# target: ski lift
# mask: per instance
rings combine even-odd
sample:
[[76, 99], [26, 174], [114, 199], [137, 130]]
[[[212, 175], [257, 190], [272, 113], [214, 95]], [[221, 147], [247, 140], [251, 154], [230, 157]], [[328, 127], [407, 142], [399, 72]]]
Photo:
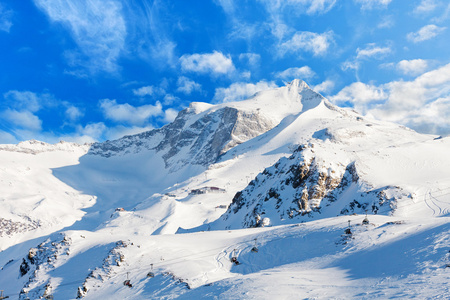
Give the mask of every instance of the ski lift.
[[352, 233], [350, 227], [350, 219], [348, 222], [348, 228], [346, 228], [344, 232], [346, 233], [344, 234], [351, 235]]
[[150, 278], [156, 277], [155, 276], [155, 274], [153, 272], [153, 264], [151, 264], [151, 271], [147, 273], [147, 277]]
[[255, 243], [252, 249], [251, 248], [251, 252], [256, 253], [258, 253], [258, 249], [256, 244], [257, 242], [257, 238], [254, 239]]
[[4, 290], [0, 290], [0, 300], [6, 299], [10, 297], [8, 296], [4, 296], [3, 291]]
[[128, 278], [129, 272], [127, 272], [127, 280], [125, 280], [123, 284], [125, 285], [123, 286], [128, 286], [130, 289], [132, 286], [131, 282]]
[[367, 209], [366, 211], [366, 215], [362, 222], [363, 225], [369, 225], [369, 220], [367, 214]]
[[236, 249], [234, 249], [233, 252], [232, 259], [231, 257], [231, 262], [235, 264], [235, 265], [239, 265], [241, 263], [237, 260], [236, 253]]

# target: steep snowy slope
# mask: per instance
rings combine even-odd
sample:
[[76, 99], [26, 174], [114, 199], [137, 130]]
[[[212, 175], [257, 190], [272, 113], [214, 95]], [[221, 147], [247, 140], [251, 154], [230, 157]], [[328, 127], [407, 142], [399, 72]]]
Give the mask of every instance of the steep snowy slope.
[[[228, 205], [234, 194], [247, 185], [247, 175], [256, 174], [272, 164], [282, 156], [289, 155], [289, 147], [270, 155], [257, 154], [253, 160], [238, 154], [228, 154], [237, 145], [248, 142], [271, 129], [290, 116], [311, 110], [321, 104], [324, 98], [310, 89], [303, 81], [296, 80], [284, 87], [260, 93], [245, 101], [215, 105], [195, 103], [178, 115], [174, 122], [162, 128], [112, 141], [92, 145], [87, 155], [81, 157], [78, 165], [55, 169], [54, 174], [60, 179], [86, 194], [97, 196], [96, 205], [88, 209], [86, 217], [96, 221], [90, 228], [94, 228], [103, 222], [108, 221], [116, 208], [122, 207], [128, 210], [139, 209], [141, 217], [145, 217], [150, 227], [160, 233], [175, 233], [179, 227], [194, 227], [216, 219], [224, 212], [222, 206]], [[215, 187], [226, 191], [212, 197], [205, 195], [192, 195], [191, 191], [206, 187]], [[126, 213], [121, 213], [123, 218], [134, 218]]]
[[222, 218], [208, 227], [215, 229], [261, 226], [264, 218], [272, 224], [282, 224], [309, 220], [313, 218], [325, 218], [343, 214], [362, 213], [407, 215], [411, 217], [429, 215], [435, 216], [448, 214], [449, 205], [444, 203], [437, 205], [433, 199], [450, 191], [450, 161], [446, 156], [450, 143], [450, 138], [436, 139], [434, 137], [421, 135], [399, 126], [370, 121], [359, 118], [359, 122], [351, 122], [348, 116], [328, 127], [316, 130], [307, 144], [300, 145], [291, 157], [281, 159], [275, 164], [257, 176], [246, 188], [235, 195], [232, 203]]
[[96, 199], [94, 195], [86, 195], [54, 177], [51, 170], [53, 168], [77, 164], [79, 157], [87, 153], [89, 146], [63, 142], [53, 145], [35, 141], [29, 141], [13, 145], [0, 145], [0, 234], [0, 251], [20, 241], [38, 237], [61, 229], [72, 224], [83, 217], [84, 213], [82, 209], [93, 205]]
[[[180, 113], [174, 122], [160, 129], [103, 143], [82, 146], [66, 143], [51, 145], [35, 142], [0, 146], [1, 172], [0, 218], [4, 234], [0, 238], [0, 287], [13, 299], [34, 299], [53, 294], [56, 299], [174, 299], [304, 298], [308, 297], [329, 298], [445, 297], [450, 294], [444, 283], [449, 279], [448, 272], [450, 188], [450, 159], [446, 156], [450, 145], [450, 139], [419, 134], [401, 126], [369, 119], [353, 111], [336, 107], [298, 79], [286, 86], [260, 93], [245, 101], [215, 105], [195, 103]], [[367, 209], [369, 224], [361, 225]], [[241, 264], [232, 264], [231, 257], [235, 257]], [[127, 278], [132, 286], [125, 285]]]

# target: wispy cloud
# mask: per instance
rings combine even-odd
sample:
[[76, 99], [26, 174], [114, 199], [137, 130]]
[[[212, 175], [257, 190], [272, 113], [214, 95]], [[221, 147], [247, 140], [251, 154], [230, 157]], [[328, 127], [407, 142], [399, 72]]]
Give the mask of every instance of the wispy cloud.
[[239, 82], [231, 84], [228, 88], [216, 88], [214, 98], [213, 100], [216, 102], [229, 102], [242, 100], [246, 99], [251, 96], [260, 91], [276, 88], [278, 86], [274, 82], [260, 81], [255, 84], [251, 83]]
[[419, 14], [427, 13], [431, 12], [436, 9], [437, 5], [436, 1], [434, 0], [423, 0], [415, 7], [414, 12], [414, 13]]
[[367, 44], [365, 48], [358, 48], [356, 51], [356, 58], [357, 60], [362, 59], [375, 57], [373, 58], [381, 58], [388, 54], [392, 52], [391, 48], [389, 47], [380, 47], [373, 43], [369, 43], [371, 44]]
[[386, 8], [392, 0], [353, 0], [357, 3], [360, 4], [362, 9], [367, 9], [382, 8]]
[[329, 31], [321, 34], [305, 31], [296, 32], [291, 39], [281, 44], [279, 48], [279, 52], [282, 57], [287, 53], [295, 53], [300, 51], [307, 52], [311, 52], [314, 56], [318, 56], [326, 54], [330, 46], [334, 41], [333, 36], [333, 32]]
[[6, 104], [10, 107], [12, 107], [16, 109], [21, 110], [25, 109], [32, 112], [36, 112], [45, 106], [49, 106], [54, 105], [56, 101], [53, 95], [46, 93], [39, 94], [29, 91], [24, 91], [12, 90], [7, 92], [3, 94]]
[[282, 1], [264, 0], [260, 0], [266, 7], [267, 10], [273, 13], [279, 13], [288, 8], [292, 13], [303, 13], [311, 15], [318, 14], [322, 14], [326, 13], [332, 9], [336, 5], [336, 0], [292, 0]]
[[190, 55], [186, 54], [180, 57], [180, 62], [182, 70], [186, 72], [211, 73], [215, 75], [222, 74], [232, 73], [235, 69], [234, 65], [230, 56], [224, 56], [221, 52], [215, 51], [213, 53], [199, 54], [192, 54]]
[[133, 89], [132, 91], [134, 95], [141, 97], [157, 95], [161, 95], [165, 93], [165, 91], [163, 88], [156, 86], [151, 85], [149, 86], [143, 86], [137, 89]]
[[335, 82], [331, 80], [327, 79], [321, 83], [312, 87], [313, 90], [319, 93], [323, 93], [327, 94], [331, 92], [334, 88], [335, 86]]
[[106, 118], [115, 122], [120, 123], [135, 125], [143, 125], [147, 123], [151, 117], [162, 115], [162, 106], [160, 102], [158, 102], [154, 105], [133, 106], [127, 103], [123, 104], [119, 104], [114, 100], [104, 99], [99, 101], [99, 105], [103, 112]]
[[31, 111], [25, 110], [20, 111], [12, 109], [7, 109], [1, 113], [1, 117], [11, 124], [14, 128], [18, 128], [32, 131], [37, 132], [42, 129], [42, 122], [39, 117], [32, 113]]
[[127, 52], [132, 55], [136, 55], [142, 59], [157, 65], [159, 67], [163, 66], [176, 67], [177, 59], [175, 52], [177, 44], [170, 36], [168, 32], [176, 20], [171, 15], [170, 7], [168, 7], [167, 2], [158, 0], [152, 1], [142, 1], [142, 4], [135, 1], [122, 1], [123, 9], [127, 24]]
[[261, 57], [259, 54], [255, 53], [241, 53], [239, 56], [239, 60], [242, 61], [246, 61], [250, 67], [256, 67], [259, 65], [261, 58]]
[[302, 66], [304, 67], [299, 67], [289, 68], [281, 72], [276, 73], [276, 77], [287, 80], [300, 79], [306, 79], [315, 76], [315, 72], [308, 66]]
[[58, 22], [68, 29], [77, 45], [79, 49], [69, 51], [66, 56], [73, 67], [82, 67], [87, 69], [94, 73], [101, 71], [114, 72], [118, 71], [118, 59], [125, 47], [126, 30], [125, 21], [121, 13], [122, 7], [121, 3], [116, 0], [79, 0], [75, 1], [67, 0], [34, 0], [34, 2], [48, 17], [53, 22]]
[[356, 55], [352, 58], [342, 63], [341, 66], [342, 70], [346, 71], [347, 70], [354, 70], [356, 78], [358, 82], [360, 81], [358, 73], [359, 70], [364, 61], [375, 59], [382, 59], [393, 52], [390, 46], [379, 46], [374, 43], [370, 43], [366, 44], [364, 48], [356, 48]]
[[416, 32], [412, 32], [407, 34], [407, 39], [414, 43], [417, 43], [425, 41], [431, 39], [435, 37], [441, 33], [447, 28], [445, 27], [440, 27], [433, 24], [431, 24], [423, 27]]
[[180, 76], [177, 81], [177, 87], [178, 85], [177, 91], [183, 93], [187, 95], [191, 94], [194, 91], [201, 91], [201, 85], [190, 79], [184, 76]]
[[0, 129], [0, 143], [3, 144], [14, 144], [19, 142], [14, 135], [11, 134], [5, 131], [1, 131]]
[[6, 8], [4, 6], [1, 2], [0, 4], [0, 29], [1, 31], [10, 32], [10, 28], [12, 27], [13, 23], [12, 24], [13, 11]]
[[391, 15], [385, 15], [387, 16], [383, 16], [381, 21], [382, 22], [378, 23], [377, 27], [381, 29], [390, 28], [392, 28], [394, 26], [395, 22], [395, 20], [393, 16]]
[[73, 123], [79, 120], [84, 114], [80, 109], [72, 105], [68, 104], [67, 109], [66, 107], [65, 114], [66, 118], [69, 122]]

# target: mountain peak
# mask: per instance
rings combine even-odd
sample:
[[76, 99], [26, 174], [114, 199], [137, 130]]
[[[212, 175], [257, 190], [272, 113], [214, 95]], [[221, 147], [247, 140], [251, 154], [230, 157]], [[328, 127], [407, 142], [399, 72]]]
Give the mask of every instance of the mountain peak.
[[291, 89], [294, 88], [296, 88], [300, 90], [305, 89], [310, 89], [310, 88], [306, 82], [300, 79], [295, 79], [292, 81], [287, 83], [286, 86]]

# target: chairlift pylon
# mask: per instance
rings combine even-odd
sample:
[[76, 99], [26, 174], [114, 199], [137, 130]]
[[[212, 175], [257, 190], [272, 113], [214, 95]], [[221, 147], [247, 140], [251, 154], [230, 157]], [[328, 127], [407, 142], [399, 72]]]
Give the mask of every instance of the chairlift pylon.
[[241, 263], [237, 260], [236, 253], [236, 249], [234, 249], [233, 252], [231, 260], [231, 262], [235, 264], [235, 265], [239, 265]]
[[344, 232], [346, 233], [344, 234], [350, 235], [352, 234], [351, 229], [351, 224], [350, 226], [351, 221], [349, 219], [348, 222], [348, 228], [346, 228]]
[[366, 213], [365, 217], [362, 222], [363, 225], [369, 225], [369, 220], [367, 215], [367, 211], [366, 209]]
[[147, 277], [151, 278], [155, 277], [155, 274], [153, 272], [153, 264], [149, 265], [151, 266], [151, 271], [147, 273]]
[[127, 273], [127, 278], [124, 282], [123, 284], [126, 286], [128, 286], [130, 289], [132, 286], [131, 281], [128, 279], [129, 273], [128, 271]]
[[0, 300], [6, 299], [10, 297], [8, 296], [4, 296], [3, 292], [5, 291], [1, 290], [0, 291]]
[[258, 251], [257, 244], [257, 238], [254, 239], [255, 243], [252, 249], [251, 248], [251, 252], [258, 253], [259, 249]]

